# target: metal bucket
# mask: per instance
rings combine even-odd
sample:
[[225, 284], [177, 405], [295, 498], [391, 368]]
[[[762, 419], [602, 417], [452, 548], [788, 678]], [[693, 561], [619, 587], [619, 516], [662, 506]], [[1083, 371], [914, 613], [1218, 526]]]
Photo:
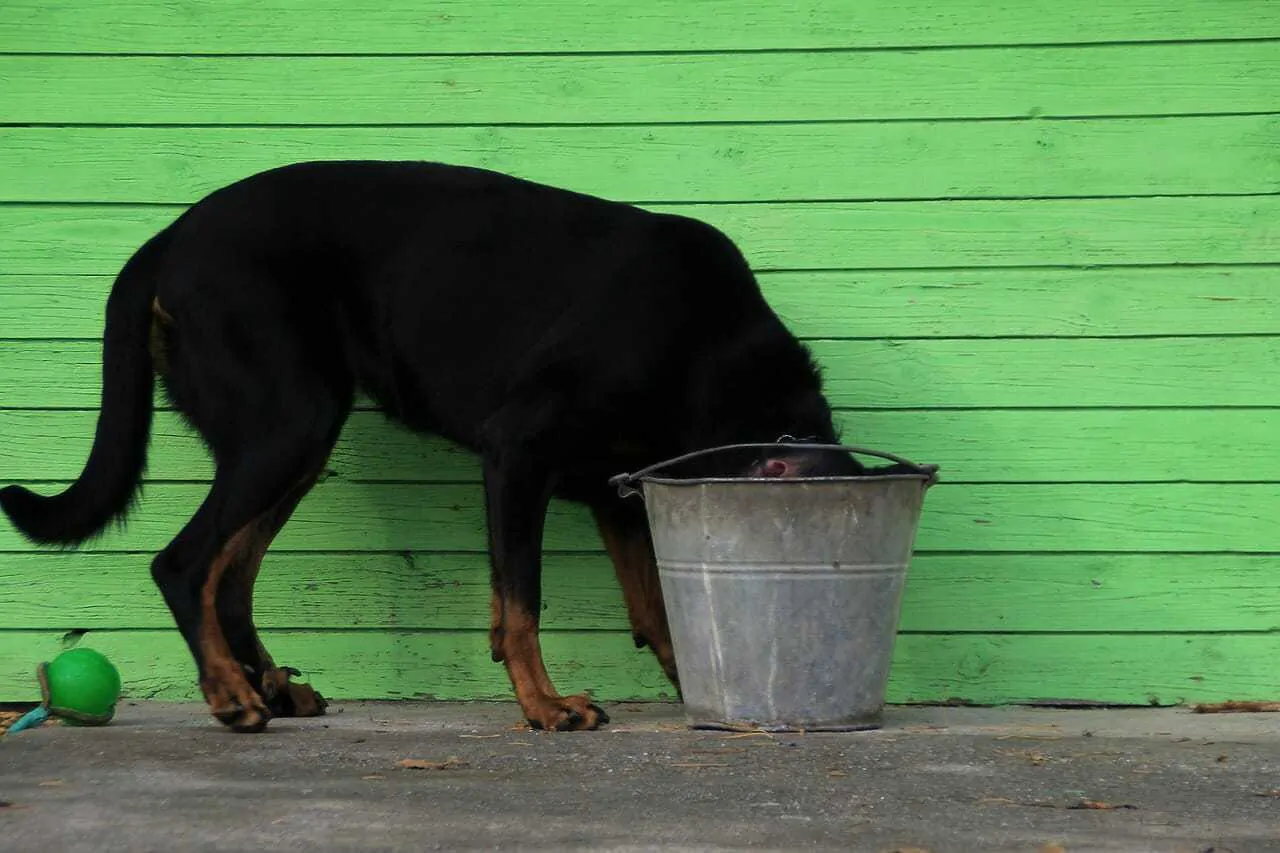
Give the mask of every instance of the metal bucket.
[[[737, 445], [698, 452], [611, 479], [624, 495], [635, 492], [627, 486], [638, 482], [645, 502], [686, 710], [690, 724], [698, 728], [761, 729], [772, 731], [855, 731], [880, 727], [902, 595], [926, 488], [936, 481], [936, 466], [921, 466], [889, 454], [837, 445]], [[698, 455], [740, 448], [784, 448], [841, 450], [889, 459], [912, 469], [914, 473], [846, 477], [670, 479], [655, 475], [658, 470]]]

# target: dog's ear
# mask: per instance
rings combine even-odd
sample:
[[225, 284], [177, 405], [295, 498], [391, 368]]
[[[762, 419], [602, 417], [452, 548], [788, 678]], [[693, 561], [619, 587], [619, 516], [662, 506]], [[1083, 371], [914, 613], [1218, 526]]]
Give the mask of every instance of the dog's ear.
[[795, 460], [784, 457], [772, 456], [761, 460], [753, 465], [747, 476], [751, 477], [774, 478], [796, 477], [800, 475], [800, 469]]
[[772, 478], [822, 477], [837, 476], [857, 476], [866, 472], [864, 466], [851, 455], [842, 451], [818, 450], [782, 450], [774, 453], [768, 453], [756, 460], [746, 472], [747, 477]]

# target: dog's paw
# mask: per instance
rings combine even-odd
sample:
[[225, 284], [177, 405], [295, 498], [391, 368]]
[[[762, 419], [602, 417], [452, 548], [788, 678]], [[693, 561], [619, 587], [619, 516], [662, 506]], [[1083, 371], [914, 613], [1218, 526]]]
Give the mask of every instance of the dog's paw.
[[266, 670], [262, 677], [261, 694], [272, 716], [281, 717], [308, 717], [325, 715], [328, 702], [309, 684], [291, 682], [290, 677], [300, 675], [298, 671], [290, 667], [279, 667]]
[[593, 703], [584, 695], [564, 697], [541, 697], [531, 708], [525, 708], [526, 719], [533, 728], [554, 731], [579, 731], [594, 730], [609, 722], [609, 717], [603, 709]]
[[245, 683], [242, 690], [240, 685], [227, 685], [211, 680], [206, 680], [200, 684], [213, 717], [236, 733], [258, 733], [265, 729], [272, 715], [262, 698]]

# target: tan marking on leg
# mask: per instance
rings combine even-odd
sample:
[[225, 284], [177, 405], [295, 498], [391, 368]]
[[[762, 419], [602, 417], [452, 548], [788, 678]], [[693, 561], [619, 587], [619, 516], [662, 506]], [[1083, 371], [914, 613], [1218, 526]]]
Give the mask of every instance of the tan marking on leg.
[[518, 701], [529, 722], [537, 728], [549, 730], [590, 730], [608, 722], [608, 716], [585, 695], [562, 697], [556, 691], [545, 669], [538, 637], [538, 623], [533, 615], [510, 602], [501, 602], [496, 595], [492, 606], [502, 622], [498, 629], [502, 657]]
[[678, 675], [655, 557], [648, 539], [642, 532], [619, 526], [597, 510], [594, 515], [606, 549], [612, 561], [627, 606], [629, 618], [638, 644], [641, 640], [652, 649], [665, 673], [675, 686], [679, 687]]
[[245, 678], [240, 665], [233, 657], [221, 629], [216, 606], [218, 588], [229, 565], [239, 557], [243, 557], [250, 544], [253, 528], [252, 523], [238, 530], [226, 543], [211, 563], [208, 576], [201, 590], [201, 621], [199, 635], [202, 671], [201, 687], [214, 716], [237, 731], [254, 732], [265, 727], [270, 715], [261, 699]]
[[[253, 614], [253, 589], [264, 557], [271, 539], [269, 531], [269, 515], [264, 515], [254, 522], [248, 544], [242, 558], [235, 561], [228, 568], [226, 576], [230, 580], [234, 574], [238, 590], [244, 598], [238, 603], [244, 618], [252, 624]], [[273, 668], [274, 662], [259, 638], [254, 626], [254, 638], [258, 654], [264, 669]]]
[[167, 324], [174, 325], [174, 319], [161, 305], [157, 296], [153, 296], [153, 300], [151, 306], [152, 313], [158, 318]]
[[545, 670], [540, 648], [537, 620], [520, 608], [509, 603], [505, 605], [499, 596], [495, 595], [491, 597], [491, 608], [494, 613], [497, 624], [496, 628], [502, 661], [506, 663], [508, 671], [522, 705], [525, 697], [531, 697], [535, 695], [555, 695], [555, 690]]
[[492, 594], [490, 601], [491, 618], [489, 635], [490, 639], [491, 657], [494, 662], [503, 662], [504, 658], [502, 616], [502, 599], [496, 594]]
[[265, 555], [274, 536], [276, 523], [272, 513], [259, 518], [245, 556], [230, 567], [226, 576], [230, 578], [232, 572], [237, 573], [237, 589], [244, 597], [238, 608], [251, 627], [261, 668], [260, 691], [273, 716], [307, 717], [323, 715], [328, 704], [309, 684], [291, 682], [292, 673], [289, 669], [278, 667], [263, 643], [253, 622], [253, 589]]
[[161, 307], [158, 298], [153, 298], [152, 307], [152, 319], [149, 330], [149, 349], [152, 362], [152, 370], [162, 376], [168, 372], [168, 356], [166, 335], [174, 324], [173, 318]]
[[243, 556], [228, 567], [227, 578], [236, 573], [237, 589], [244, 597], [238, 607], [252, 627], [258, 655], [262, 667], [261, 684], [262, 695], [278, 715], [301, 717], [323, 715], [329, 703], [308, 684], [290, 682], [291, 674], [290, 669], [277, 667], [272, 657], [261, 640], [253, 621], [253, 589], [260, 571], [262, 562], [271, 543], [297, 504], [316, 481], [317, 476], [309, 475], [298, 482], [288, 495], [246, 529], [251, 531], [247, 539]]

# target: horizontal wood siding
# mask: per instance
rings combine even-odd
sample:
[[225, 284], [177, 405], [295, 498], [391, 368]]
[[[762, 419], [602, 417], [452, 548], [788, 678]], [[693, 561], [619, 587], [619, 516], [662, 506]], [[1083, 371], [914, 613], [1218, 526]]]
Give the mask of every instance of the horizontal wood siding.
[[798, 0], [744, 5], [734, 0], [594, 0], [589, 5], [573, 0], [435, 0], [430, 4], [368, 0], [263, 0], [252, 3], [184, 2], [173, 0], [137, 0], [108, 7], [90, 3], [50, 3], [45, 0], [7, 0], [0, 8], [0, 45], [36, 53], [280, 54], [347, 53], [375, 54], [506, 53], [812, 49], [1242, 39], [1280, 37], [1280, 29], [1271, 0], [1124, 0], [1104, 6], [1046, 0], [992, 3], [988, 0], [953, 0], [941, 8], [932, 0]]
[[[1086, 117], [1271, 112], [1280, 89], [1280, 40], [1260, 42], [984, 48], [929, 51], [910, 50], [620, 55], [355, 57], [205, 56], [0, 56], [0, 79], [6, 80], [6, 97], [0, 103], [0, 122], [100, 124], [429, 125], [727, 122]], [[49, 97], [53, 86], [64, 96]]]
[[[1026, 553], [923, 553], [914, 560], [900, 627], [908, 633], [1087, 632], [1109, 634], [1122, 624], [1126, 631], [1149, 633], [1273, 631], [1280, 627], [1280, 617], [1269, 594], [1280, 566], [1276, 555], [1167, 554], [1154, 561], [1148, 554], [1066, 553], [1036, 555], [1030, 572]], [[280, 551], [259, 580], [254, 612], [257, 625], [275, 630], [488, 630], [488, 578], [477, 570], [483, 555], [421, 551], [339, 554]], [[6, 627], [28, 630], [165, 630], [172, 622], [168, 609], [152, 590], [145, 553], [107, 551], [82, 554], [8, 554], [5, 565], [31, 579], [6, 591]], [[622, 632], [628, 628], [626, 614], [613, 599], [612, 572], [603, 554], [554, 552], [546, 559], [543, 628], [553, 631]], [[73, 589], [77, 592], [52, 616], [47, 602]], [[980, 599], [983, 606], [956, 606]]]
[[[927, 2], [920, 0], [679, 0], [363, 2], [268, 0], [255, 4], [140, 0], [111, 4], [0, 2], [0, 478], [55, 490], [79, 474], [97, 417], [103, 301], [116, 271], [137, 245], [207, 191], [258, 170], [302, 159], [432, 159], [480, 166], [711, 220], [740, 241], [772, 303], [822, 360], [846, 439], [942, 464], [945, 480], [928, 498], [904, 609], [891, 690], [892, 701], [1092, 701], [1134, 704], [1280, 697], [1280, 452], [1280, 6], [1271, 0], [1062, 0]], [[325, 480], [305, 501], [266, 562], [255, 613], [277, 658], [299, 667], [328, 695], [342, 698], [507, 696], [506, 676], [488, 659], [484, 538], [476, 460], [445, 442], [395, 429], [363, 403], [348, 423]], [[146, 568], [206, 492], [211, 463], [196, 439], [163, 404], [156, 420], [144, 500], [126, 532], [112, 531], [75, 553], [40, 552], [0, 525], [0, 702], [35, 698], [34, 664], [77, 642], [103, 649], [119, 663], [130, 696], [196, 697], [192, 667]], [[633, 649], [618, 588], [587, 517], [576, 507], [554, 504], [548, 525], [544, 651], [559, 686], [611, 699], [667, 696], [669, 689], [650, 654]]]
[[1273, 115], [1214, 115], [1201, 117], [1052, 120], [1003, 119], [981, 122], [932, 121], [611, 126], [395, 127], [0, 127], [0, 143], [11, 155], [0, 161], [0, 202], [187, 203], [246, 174], [304, 159], [344, 159], [353, 155], [382, 159], [432, 159], [511, 172], [536, 181], [564, 181], [568, 175], [578, 190], [634, 201], [848, 201], [1270, 193], [1280, 180], [1280, 117]]
[[[747, 258], [760, 270], [907, 269], [996, 267], [1191, 264], [1274, 264], [1279, 240], [1274, 226], [1280, 214], [1280, 195], [1249, 195], [1104, 199], [974, 200], [914, 202], [786, 202], [650, 205], [654, 209], [706, 219], [743, 244]], [[49, 204], [0, 206], [0, 232], [8, 236], [0, 274], [28, 274], [38, 271], [90, 274], [121, 263], [140, 242], [176, 217], [178, 206]]]

